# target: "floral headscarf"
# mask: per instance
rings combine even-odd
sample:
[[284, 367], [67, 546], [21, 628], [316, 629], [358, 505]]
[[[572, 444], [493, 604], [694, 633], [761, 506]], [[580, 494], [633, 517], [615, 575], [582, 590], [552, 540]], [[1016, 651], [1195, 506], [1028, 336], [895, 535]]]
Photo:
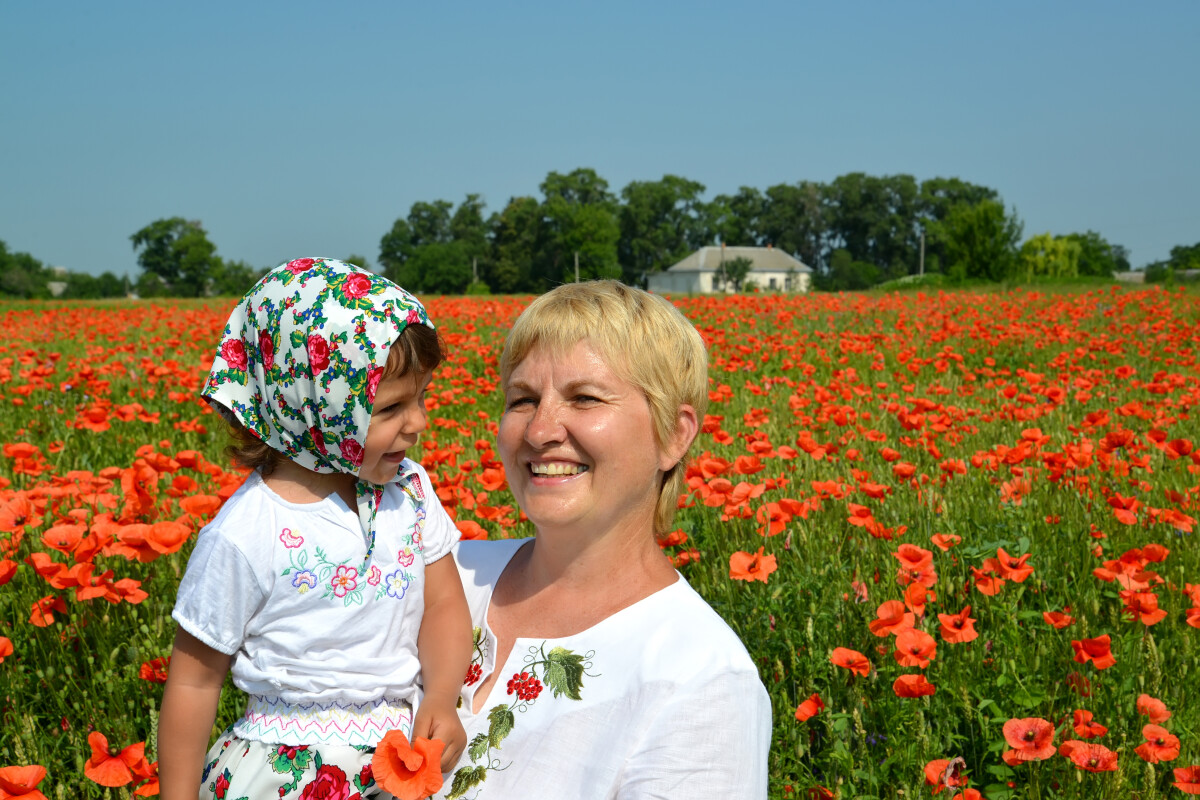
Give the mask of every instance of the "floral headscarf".
[[[407, 326], [415, 323], [434, 328], [419, 300], [391, 281], [351, 264], [324, 258], [301, 258], [278, 266], [261, 279], [242, 299], [229, 318], [208, 379], [200, 393], [222, 413], [237, 420], [262, 441], [301, 466], [319, 473], [359, 474], [376, 391], [392, 345]], [[374, 546], [374, 519], [384, 488], [359, 479], [356, 489], [359, 519], [368, 544], [367, 560]]]

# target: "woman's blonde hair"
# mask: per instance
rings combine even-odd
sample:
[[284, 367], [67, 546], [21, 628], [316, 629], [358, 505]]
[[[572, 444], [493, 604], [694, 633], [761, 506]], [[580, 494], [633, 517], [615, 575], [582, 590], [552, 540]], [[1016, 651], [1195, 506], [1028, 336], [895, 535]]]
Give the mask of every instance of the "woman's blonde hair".
[[[698, 331], [671, 302], [660, 296], [610, 280], [564, 284], [536, 298], [518, 318], [507, 337], [500, 361], [501, 385], [506, 387], [512, 372], [538, 345], [559, 356], [585, 339], [620, 378], [640, 388], [648, 402], [656, 443], [661, 449], [675, 434], [680, 406], [687, 404], [694, 408], [700, 425], [708, 404], [707, 351]], [[662, 478], [655, 516], [655, 535], [663, 536], [672, 524], [685, 483], [684, 473], [691, 442], [686, 453]]]

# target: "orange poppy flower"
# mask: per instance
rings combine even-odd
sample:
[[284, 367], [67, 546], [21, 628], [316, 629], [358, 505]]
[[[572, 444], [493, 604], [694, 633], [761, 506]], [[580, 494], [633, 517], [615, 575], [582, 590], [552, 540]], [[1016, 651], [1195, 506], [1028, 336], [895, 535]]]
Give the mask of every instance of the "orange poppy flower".
[[1004, 738], [1012, 749], [1002, 755], [1003, 760], [1010, 765], [1031, 761], [1048, 759], [1056, 753], [1053, 743], [1054, 727], [1049, 721], [1039, 718], [1009, 719], [1003, 726]]
[[1107, 669], [1115, 664], [1116, 660], [1111, 651], [1111, 640], [1108, 634], [1090, 639], [1080, 640], [1073, 640], [1071, 644], [1075, 651], [1074, 660], [1079, 663], [1086, 663], [1091, 661], [1098, 670]]
[[954, 534], [935, 534], [931, 536], [931, 542], [945, 553], [947, 551], [962, 541], [961, 536]]
[[760, 547], [754, 554], [741, 551], [734, 552], [730, 558], [730, 578], [739, 580], [750, 581], [758, 580], [767, 583], [769, 577], [777, 568], [777, 558], [773, 555], [764, 555], [764, 548]]
[[202, 494], [195, 494], [182, 498], [179, 502], [180, 509], [190, 515], [200, 518], [208, 517], [214, 514], [221, 508], [222, 500], [214, 495]]
[[1173, 760], [1178, 757], [1180, 750], [1180, 740], [1161, 726], [1153, 724], [1146, 724], [1142, 730], [1142, 735], [1147, 741], [1135, 748], [1135, 752], [1144, 760], [1150, 763], [1156, 763]]
[[465, 540], [486, 540], [488, 537], [488, 532], [483, 527], [473, 520], [456, 520], [455, 525], [460, 534], [460, 539]]
[[924, 617], [926, 603], [930, 600], [936, 600], [936, 594], [932, 592], [922, 583], [912, 583], [907, 586], [904, 593], [904, 601], [907, 607], [918, 617]]
[[440, 790], [443, 784], [440, 763], [444, 745], [441, 740], [418, 737], [411, 744], [402, 731], [392, 730], [385, 735], [378, 745], [371, 762], [373, 777], [381, 788], [402, 800], [420, 800]]
[[145, 742], [135, 743], [121, 750], [110, 746], [106, 737], [98, 731], [93, 731], [87, 739], [91, 749], [91, 756], [85, 764], [85, 776], [102, 786], [117, 787], [126, 785], [134, 780], [133, 771], [143, 767]]
[[10, 581], [17, 571], [18, 563], [9, 559], [0, 559], [0, 586], [2, 586]]
[[848, 648], [838, 647], [832, 651], [830, 660], [836, 666], [847, 669], [854, 673], [865, 677], [869, 675], [871, 667], [870, 663], [862, 653]]
[[906, 612], [903, 602], [896, 600], [890, 600], [879, 605], [877, 609], [877, 619], [869, 621], [869, 628], [874, 635], [882, 637], [894, 634], [911, 627], [915, 624], [915, 616], [910, 612]]
[[3, 663], [4, 659], [13, 654], [14, 650], [12, 642], [8, 637], [0, 636], [0, 663]]
[[1043, 612], [1043, 620], [1057, 629], [1062, 629], [1074, 623], [1074, 618], [1062, 612], [1056, 611]]
[[946, 643], [967, 643], [977, 638], [978, 634], [974, 628], [975, 619], [968, 616], [971, 608], [968, 604], [957, 614], [938, 614], [938, 618], [941, 625], [939, 633]]
[[1076, 734], [1082, 738], [1093, 738], [1104, 735], [1108, 730], [1106, 726], [1093, 721], [1093, 715], [1091, 711], [1078, 709], [1073, 712], [1073, 728]]
[[170, 657], [168, 656], [154, 659], [150, 661], [142, 663], [139, 670], [139, 678], [154, 683], [165, 683], [167, 679], [169, 666]]
[[814, 693], [799, 705], [795, 713], [795, 718], [799, 721], [806, 721], [814, 716], [826, 707], [818, 694]]
[[40, 765], [28, 765], [26, 766], [9, 766], [0, 768], [0, 798], [15, 800], [46, 800], [45, 795], [36, 788], [46, 775], [46, 768]]
[[1118, 765], [1118, 759], [1117, 754], [1100, 744], [1092, 743], [1076, 742], [1065, 755], [1080, 768], [1092, 772], [1115, 771]]
[[967, 778], [964, 773], [965, 761], [960, 757], [953, 759], [937, 759], [927, 762], [923, 769], [925, 784], [934, 787], [930, 792], [936, 794], [947, 788], [956, 788], [966, 786]]
[[1148, 718], [1149, 721], [1156, 724], [1164, 722], [1171, 717], [1171, 713], [1162, 701], [1144, 693], [1137, 698], [1136, 705], [1136, 709], [1138, 713]]
[[1158, 623], [1167, 616], [1167, 612], [1159, 608], [1157, 595], [1151, 592], [1140, 592], [1128, 590], [1122, 590], [1119, 595], [1125, 604], [1123, 611], [1126, 618], [1131, 621], [1140, 621], [1148, 627]]
[[899, 633], [896, 638], [896, 649], [893, 654], [897, 662], [902, 666], [914, 666], [924, 669], [936, 655], [936, 642], [932, 636], [919, 630], [910, 628]]
[[975, 588], [986, 596], [993, 596], [998, 593], [1006, 582], [988, 562], [995, 562], [995, 559], [986, 559], [982, 568], [970, 567], [975, 583]]
[[1173, 772], [1174, 781], [1173, 785], [1185, 794], [1200, 795], [1200, 765], [1193, 765], [1185, 767], [1175, 768]]
[[1035, 569], [1026, 563], [1032, 554], [1024, 554], [1018, 558], [1010, 555], [1002, 548], [998, 548], [996, 561], [999, 567], [999, 573], [1002, 578], [1015, 582], [1023, 582]]
[[893, 689], [895, 696], [903, 698], [913, 698], [932, 695], [936, 692], [936, 687], [927, 680], [924, 675], [919, 674], [908, 674], [899, 676], [893, 683]]
[[51, 595], [34, 602], [31, 609], [30, 623], [38, 627], [48, 627], [55, 622], [54, 612], [65, 614], [67, 610], [64, 598], [57, 595]]

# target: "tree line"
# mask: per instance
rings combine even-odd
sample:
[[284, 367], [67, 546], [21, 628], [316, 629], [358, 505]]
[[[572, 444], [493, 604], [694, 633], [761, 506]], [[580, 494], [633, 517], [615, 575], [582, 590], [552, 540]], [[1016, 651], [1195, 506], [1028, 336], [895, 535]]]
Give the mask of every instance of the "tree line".
[[[1130, 269], [1127, 250], [1092, 231], [1054, 236], [1045, 232], [1022, 241], [1023, 224], [995, 189], [954, 178], [917, 179], [910, 175], [872, 176], [856, 171], [827, 182], [802, 181], [759, 189], [750, 187], [704, 200], [705, 185], [673, 174], [656, 181], [633, 181], [616, 193], [594, 169], [580, 168], [568, 173], [550, 172], [539, 186], [541, 197], [514, 197], [500, 210], [489, 213], [480, 195], [470, 193], [457, 205], [445, 200], [418, 201], [381, 236], [375, 269], [415, 292], [446, 294], [540, 292], [564, 281], [610, 277], [645, 286], [647, 279], [703, 245], [774, 246], [789, 252], [814, 269], [814, 287], [824, 290], [855, 290], [918, 273], [941, 274], [951, 281], [1028, 281], [1043, 277], [1109, 276]], [[174, 217], [154, 221], [129, 237], [142, 271], [132, 288], [109, 272], [97, 277], [68, 273], [64, 297], [123, 296], [132, 289], [140, 296], [240, 295], [265, 270], [220, 257], [200, 222]], [[46, 268], [27, 254], [9, 254], [0, 242], [0, 295], [24, 297], [45, 296], [49, 279]], [[1173, 248], [1170, 260], [1149, 265], [1148, 276], [1161, 277], [1200, 267], [1200, 246]], [[345, 259], [370, 267], [365, 257], [352, 254]]]

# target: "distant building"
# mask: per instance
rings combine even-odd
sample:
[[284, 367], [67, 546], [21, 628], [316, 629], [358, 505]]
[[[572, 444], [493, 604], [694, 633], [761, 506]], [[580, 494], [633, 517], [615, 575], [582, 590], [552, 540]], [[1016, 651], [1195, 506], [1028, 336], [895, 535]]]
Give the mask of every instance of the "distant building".
[[753, 264], [743, 283], [743, 291], [749, 283], [763, 291], [808, 292], [811, 287], [813, 269], [786, 252], [772, 247], [737, 247], [721, 245], [701, 248], [662, 272], [648, 275], [648, 290], [658, 293], [713, 293], [734, 291], [732, 284], [726, 281], [723, 285], [718, 274], [723, 263], [740, 258], [747, 258]]
[[68, 283], [67, 284], [68, 271], [66, 267], [60, 266], [50, 266], [49, 271], [54, 279], [47, 282], [46, 286], [52, 297], [57, 298], [61, 296], [66, 290]]

